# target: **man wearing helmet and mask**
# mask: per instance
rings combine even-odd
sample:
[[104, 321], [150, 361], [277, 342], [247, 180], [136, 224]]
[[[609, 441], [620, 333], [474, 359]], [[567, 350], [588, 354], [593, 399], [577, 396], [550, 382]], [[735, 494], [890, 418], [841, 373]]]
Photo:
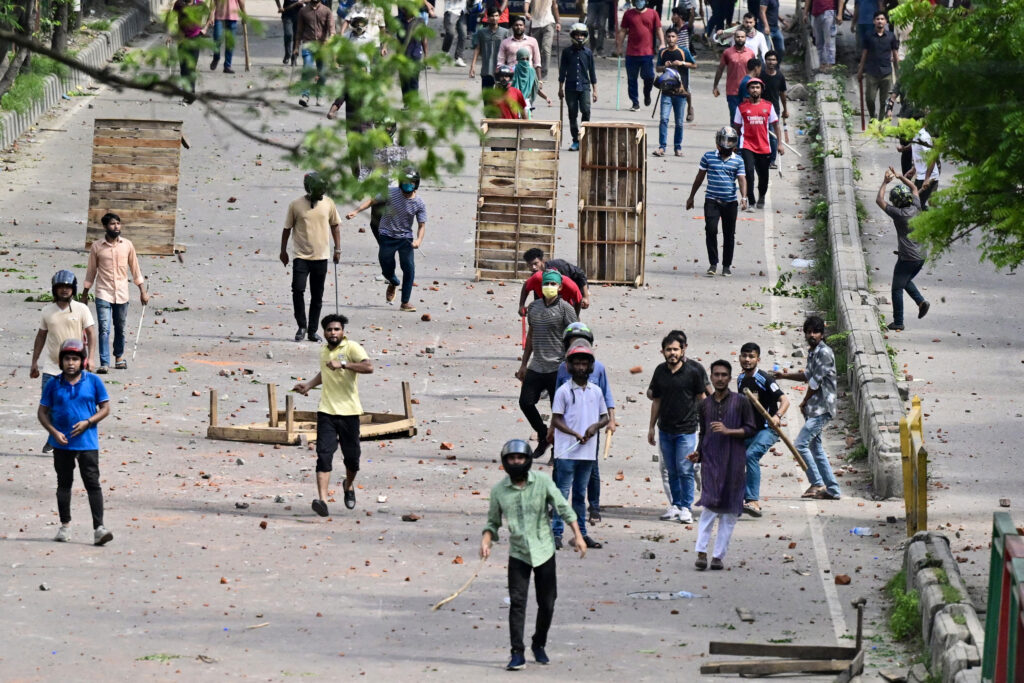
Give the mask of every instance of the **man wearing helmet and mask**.
[[706, 152], [701, 159], [698, 172], [685, 206], [688, 211], [693, 208], [696, 193], [704, 179], [708, 179], [704, 205], [706, 244], [710, 266], [705, 273], [710, 277], [716, 274], [719, 261], [717, 243], [718, 222], [722, 222], [723, 240], [722, 276], [730, 276], [734, 245], [736, 220], [738, 211], [736, 187], [739, 183], [739, 203], [746, 209], [746, 181], [743, 161], [734, 151], [738, 142], [738, 135], [732, 127], [722, 127], [716, 134], [716, 150]]
[[[411, 302], [411, 297], [415, 274], [414, 250], [419, 248], [424, 238], [427, 220], [426, 203], [416, 195], [420, 184], [420, 176], [417, 170], [410, 166], [399, 173], [397, 186], [390, 187], [386, 198], [369, 198], [363, 201], [357, 209], [347, 214], [346, 219], [353, 219], [358, 213], [376, 204], [385, 206], [379, 225], [379, 248], [378, 257], [383, 277], [388, 283], [385, 296], [388, 303], [394, 300], [398, 286], [402, 286], [400, 311], [413, 313], [416, 309]], [[402, 272], [402, 280], [398, 279], [395, 273], [395, 257], [397, 252]], [[413, 231], [414, 220], [418, 225], [418, 231], [414, 238]]]
[[[59, 354], [62, 344], [69, 339], [86, 340], [85, 369], [89, 367], [89, 359], [95, 350], [97, 330], [93, 316], [87, 304], [74, 300], [78, 292], [76, 275], [68, 270], [60, 270], [52, 277], [51, 286], [53, 301], [42, 308], [40, 324], [34, 343], [29, 376], [34, 379], [42, 376], [42, 388], [45, 388], [50, 379], [60, 375]], [[43, 452], [49, 452], [51, 448], [48, 442], [43, 448]], [[39, 359], [42, 358], [42, 368], [40, 373]]]
[[[918, 318], [924, 318], [931, 306], [912, 281], [924, 266], [925, 257], [921, 247], [908, 237], [911, 231], [909, 221], [921, 212], [921, 205], [919, 192], [914, 183], [891, 167], [886, 171], [875, 202], [893, 221], [898, 240], [897, 261], [894, 268], [891, 290], [893, 318], [887, 329], [894, 331], [905, 330], [903, 312], [903, 292], [907, 292], [918, 306]], [[889, 192], [889, 203], [886, 202], [885, 193], [886, 186], [894, 179], [901, 182]]]
[[631, 111], [639, 111], [639, 104], [638, 76], [644, 80], [644, 106], [650, 106], [655, 75], [654, 68], [655, 46], [659, 49], [666, 44], [658, 13], [648, 6], [647, 0], [632, 0], [633, 7], [624, 13], [619, 29], [616, 34], [616, 53], [622, 54], [623, 42], [626, 42], [625, 62], [627, 75], [628, 95], [632, 103]]
[[577, 114], [584, 123], [590, 120], [592, 103], [596, 103], [597, 97], [596, 71], [593, 53], [587, 46], [588, 30], [584, 24], [576, 23], [570, 29], [571, 44], [563, 50], [560, 59], [558, 76], [559, 84], [558, 94], [560, 99], [564, 99], [568, 107], [570, 129], [572, 141], [569, 151], [579, 151], [579, 126], [577, 120]]
[[494, 76], [495, 84], [485, 107], [486, 116], [491, 118], [514, 119], [527, 119], [527, 104], [523, 93], [517, 88], [511, 85], [512, 78], [514, 74], [513, 68], [506, 65], [500, 65], [495, 69]]
[[524, 636], [526, 609], [531, 573], [534, 577], [538, 609], [531, 650], [536, 662], [543, 665], [550, 662], [545, 650], [557, 593], [555, 543], [547, 515], [548, 506], [552, 506], [571, 528], [575, 539], [574, 547], [583, 559], [587, 547], [580, 532], [575, 513], [548, 475], [530, 470], [533, 456], [529, 445], [525, 440], [512, 439], [503, 446], [501, 453], [502, 466], [507, 476], [492, 488], [489, 499], [489, 510], [480, 545], [480, 558], [489, 559], [492, 542], [497, 539], [503, 516], [507, 521], [509, 533], [508, 587], [510, 604], [509, 615], [509, 629], [511, 644], [511, 658], [506, 669], [518, 671], [526, 665]]
[[[329, 238], [334, 242], [333, 261], [336, 265], [340, 260], [340, 215], [333, 200], [325, 195], [326, 183], [316, 172], [306, 174], [303, 181], [306, 194], [290, 203], [282, 233], [279, 259], [287, 267], [289, 260], [287, 249], [289, 239], [294, 229], [293, 255], [292, 299], [295, 319], [298, 327], [294, 339], [298, 342], [304, 338], [316, 342], [323, 341], [315, 329], [320, 316], [324, 286], [328, 267], [327, 262], [330, 255]], [[308, 319], [305, 311], [304, 298], [307, 278], [309, 280], [310, 298]]]

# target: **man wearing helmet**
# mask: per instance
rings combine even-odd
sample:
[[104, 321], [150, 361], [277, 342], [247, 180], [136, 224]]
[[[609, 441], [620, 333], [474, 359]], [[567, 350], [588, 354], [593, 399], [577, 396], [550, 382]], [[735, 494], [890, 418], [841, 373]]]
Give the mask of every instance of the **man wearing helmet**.
[[647, 0], [632, 0], [633, 7], [624, 13], [619, 29], [616, 34], [616, 53], [622, 54], [623, 42], [626, 42], [625, 60], [627, 75], [628, 95], [632, 103], [631, 111], [639, 111], [639, 104], [638, 76], [644, 80], [644, 105], [650, 106], [655, 75], [654, 70], [655, 46], [659, 49], [666, 44], [658, 14], [655, 10], [648, 7]]
[[[741, 153], [744, 161], [747, 190], [748, 208], [754, 203], [753, 177], [756, 170], [758, 185], [756, 208], [763, 209], [768, 188], [770, 173], [771, 146], [769, 137], [771, 127], [777, 139], [781, 139], [782, 133], [780, 120], [772, 103], [762, 98], [764, 85], [760, 78], [751, 78], [747, 84], [748, 99], [739, 104], [734, 115], [733, 126], [741, 135]], [[779, 147], [777, 151], [782, 156], [785, 152], [785, 148]]]
[[569, 123], [572, 140], [570, 151], [579, 151], [579, 126], [577, 120], [578, 114], [583, 122], [590, 121], [591, 111], [591, 104], [597, 101], [596, 72], [593, 53], [587, 46], [588, 29], [584, 24], [576, 23], [570, 29], [571, 44], [563, 50], [560, 58], [558, 78], [559, 82], [559, 98], [565, 100], [569, 111]]
[[[298, 343], [305, 337], [310, 341], [322, 341], [315, 328], [320, 315], [329, 251], [329, 235], [334, 244], [333, 261], [336, 265], [340, 260], [340, 216], [333, 200], [325, 196], [326, 182], [315, 172], [304, 175], [305, 195], [291, 202], [288, 209], [282, 234], [279, 259], [286, 268], [289, 262], [287, 248], [289, 238], [294, 230], [292, 291], [293, 311], [298, 328], [294, 338]], [[310, 286], [310, 300], [308, 319], [305, 311], [304, 298], [307, 278]]]
[[511, 81], [514, 74], [513, 68], [506, 65], [499, 65], [494, 71], [494, 87], [490, 97], [486, 98], [485, 115], [491, 118], [514, 119], [525, 119], [527, 105], [523, 93], [517, 88], [511, 85]]
[[[70, 339], [87, 340], [85, 359], [85, 367], [88, 368], [88, 360], [93, 354], [96, 344], [96, 328], [94, 319], [88, 306], [75, 300], [77, 293], [77, 278], [70, 270], [60, 270], [52, 277], [51, 286], [53, 301], [42, 308], [40, 325], [34, 343], [30, 371], [30, 378], [39, 378], [42, 373], [42, 389], [45, 388], [50, 379], [60, 375], [59, 353], [63, 343]], [[43, 448], [43, 452], [49, 452], [51, 448], [48, 442]], [[42, 372], [40, 370], [39, 361], [42, 356]]]
[[37, 418], [49, 434], [48, 443], [52, 448], [57, 479], [57, 503], [61, 525], [54, 540], [66, 543], [70, 538], [70, 505], [74, 470], [77, 463], [84, 486], [87, 490], [94, 531], [93, 543], [102, 547], [114, 537], [103, 525], [103, 500], [99, 469], [99, 445], [96, 425], [109, 415], [109, 397], [102, 381], [99, 377], [85, 371], [86, 348], [80, 338], [70, 338], [63, 342], [59, 351], [61, 374], [46, 385], [37, 411]]
[[686, 203], [687, 211], [693, 208], [696, 193], [706, 177], [708, 181], [704, 204], [706, 245], [710, 264], [706, 274], [713, 277], [716, 273], [718, 261], [717, 236], [719, 219], [722, 223], [723, 239], [723, 276], [730, 276], [733, 253], [737, 212], [736, 184], [739, 184], [741, 206], [746, 209], [746, 184], [744, 164], [733, 152], [738, 142], [738, 135], [732, 127], [722, 127], [716, 134], [716, 151], [708, 151], [701, 158], [699, 170]]
[[507, 476], [491, 489], [487, 522], [482, 533], [480, 553], [482, 559], [489, 559], [492, 542], [497, 540], [503, 517], [507, 520], [509, 531], [509, 546], [508, 585], [510, 605], [509, 614], [509, 629], [511, 644], [511, 658], [506, 669], [518, 671], [526, 665], [524, 636], [526, 609], [531, 573], [534, 577], [538, 610], [531, 648], [536, 662], [543, 665], [550, 662], [545, 650], [548, 632], [552, 621], [557, 591], [555, 549], [554, 538], [546, 515], [550, 505], [569, 524], [574, 534], [575, 548], [583, 559], [587, 549], [578, 525], [575, 513], [549, 476], [531, 470], [532, 454], [528, 442], [513, 438], [503, 446], [501, 453], [502, 466]]
[[[919, 192], [916, 186], [902, 174], [889, 167], [885, 174], [876, 198], [876, 203], [893, 221], [898, 240], [897, 261], [894, 268], [891, 290], [893, 318], [887, 329], [894, 331], [905, 330], [903, 312], [903, 292], [907, 292], [918, 306], [918, 318], [924, 318], [931, 306], [912, 281], [924, 266], [924, 254], [919, 245], [908, 237], [911, 231], [909, 221], [921, 212], [921, 205]], [[894, 179], [901, 182], [889, 192], [889, 203], [886, 202], [885, 193], [886, 186]]]

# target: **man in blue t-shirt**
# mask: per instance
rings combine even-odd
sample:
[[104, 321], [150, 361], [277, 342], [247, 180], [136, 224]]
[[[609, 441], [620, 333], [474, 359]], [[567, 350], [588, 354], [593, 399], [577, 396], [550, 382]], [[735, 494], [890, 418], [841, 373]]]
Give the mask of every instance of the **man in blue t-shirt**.
[[37, 414], [39, 421], [50, 435], [48, 442], [53, 449], [54, 467], [57, 473], [57, 501], [61, 526], [54, 540], [66, 543], [70, 538], [70, 506], [74, 469], [77, 462], [88, 497], [93, 523], [95, 545], [103, 546], [114, 537], [103, 525], [103, 501], [99, 475], [98, 458], [99, 451], [96, 425], [109, 415], [109, 398], [102, 380], [97, 376], [82, 369], [87, 354], [81, 339], [69, 339], [62, 343], [58, 359], [62, 374], [52, 379], [44, 389]]
[[744, 162], [734, 151], [738, 143], [738, 135], [733, 127], [722, 127], [716, 134], [716, 151], [706, 152], [701, 159], [699, 169], [686, 204], [686, 210], [692, 209], [697, 191], [706, 177], [708, 181], [704, 205], [706, 244], [710, 266], [705, 274], [712, 277], [716, 274], [718, 261], [717, 236], [719, 219], [722, 223], [723, 239], [722, 275], [728, 277], [731, 273], [738, 205], [736, 190], [737, 182], [740, 190], [739, 202], [744, 210], [747, 204]]

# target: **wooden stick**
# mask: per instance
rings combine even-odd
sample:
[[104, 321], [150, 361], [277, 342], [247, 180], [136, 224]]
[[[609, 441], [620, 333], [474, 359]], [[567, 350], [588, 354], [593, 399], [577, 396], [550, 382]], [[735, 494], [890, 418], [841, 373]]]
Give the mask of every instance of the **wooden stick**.
[[276, 403], [277, 395], [277, 385], [273, 383], [269, 383], [267, 386], [268, 394], [269, 411], [268, 418], [268, 426], [274, 428], [278, 427], [279, 419], [278, 407]]
[[807, 464], [786, 434], [778, 427], [776, 427], [771, 417], [764, 407], [759, 402], [756, 395], [748, 388], [743, 391], [755, 409], [767, 422], [771, 429], [777, 433], [789, 449], [803, 470], [808, 470]]
[[606, 431], [605, 434], [606, 438], [604, 446], [603, 451], [602, 459], [607, 459], [609, 455], [610, 444], [612, 439], [613, 433]]
[[472, 575], [466, 583], [451, 595], [440, 601], [431, 607], [431, 611], [435, 611], [456, 598], [470, 586], [477, 577], [480, 571], [483, 567], [485, 563], [485, 558], [481, 558], [480, 562]]
[[210, 394], [210, 401], [209, 418], [210, 426], [214, 427], [218, 426], [218, 397], [216, 389], [211, 389]]
[[245, 71], [248, 72], [251, 70], [251, 66], [249, 50], [249, 43], [247, 23], [243, 16], [242, 26], [243, 28], [243, 41], [245, 64]]

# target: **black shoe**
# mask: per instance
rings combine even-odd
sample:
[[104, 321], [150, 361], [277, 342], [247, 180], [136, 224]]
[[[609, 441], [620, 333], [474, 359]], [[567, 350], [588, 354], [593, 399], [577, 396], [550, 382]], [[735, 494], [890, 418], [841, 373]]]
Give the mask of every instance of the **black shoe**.
[[644, 105], [646, 106], [650, 106], [652, 102], [651, 96], [650, 93], [645, 93], [644, 96]]
[[324, 501], [319, 499], [312, 500], [311, 506], [314, 512], [316, 512], [319, 516], [323, 517], [327, 517], [329, 515], [329, 511], [327, 505]]
[[550, 663], [550, 659], [546, 654], [544, 647], [532, 647], [531, 649], [536, 662], [542, 665], [546, 665]]
[[726, 277], [730, 277], [732, 276], [731, 267], [729, 266], [723, 266], [722, 272], [722, 276]]
[[593, 539], [589, 536], [584, 536], [583, 539], [585, 544], [588, 549], [590, 548], [601, 549], [603, 546], [603, 544]]
[[930, 304], [928, 301], [924, 301], [918, 306], [919, 310], [918, 315], [918, 319], [925, 317], [930, 309]]
[[354, 488], [349, 490], [344, 491], [344, 502], [347, 509], [354, 509], [356, 502], [355, 492]]
[[297, 57], [293, 55], [290, 59], [290, 63], [293, 67], [297, 65]]
[[211, 61], [210, 66], [211, 71], [215, 71], [220, 61], [220, 52], [214, 55]]
[[561, 535], [554, 536], [555, 548], [556, 550], [560, 550], [564, 548], [562, 537]]
[[291, 55], [287, 54], [286, 54], [283, 59], [282, 65], [288, 65], [290, 60], [291, 60]]
[[223, 72], [223, 73], [228, 74], [234, 74], [235, 72], [234, 70], [229, 67], [224, 67]]
[[630, 108], [630, 111], [634, 112], [639, 111], [640, 107], [638, 103], [634, 103]]
[[301, 342], [306, 335], [306, 329], [303, 327], [299, 327], [296, 332], [294, 339], [297, 342]]
[[317, 333], [314, 332], [307, 335], [307, 341], [314, 342], [318, 343], [323, 342], [323, 338]]
[[887, 329], [890, 331], [902, 331], [905, 329], [904, 325], [893, 322], [887, 325]]
[[757, 200], [756, 204], [756, 208], [759, 209], [764, 209], [765, 205], [765, 202], [763, 197]]
[[711, 559], [710, 568], [712, 570], [721, 570], [725, 567], [722, 559], [716, 557]]
[[48, 440], [47, 440], [42, 448], [42, 452], [45, 453], [49, 453], [53, 451], [53, 446], [49, 444]]
[[307, 95], [301, 95], [298, 104], [303, 107], [306, 108], [308, 107], [309, 96]]
[[510, 671], [525, 669], [526, 663], [524, 654], [520, 652], [512, 654], [509, 662], [505, 668]]
[[706, 272], [706, 275], [709, 276], [713, 277], [717, 272], [717, 266], [715, 265], [710, 265]]
[[600, 523], [602, 518], [598, 509], [596, 508], [590, 508], [588, 522], [592, 524]]

